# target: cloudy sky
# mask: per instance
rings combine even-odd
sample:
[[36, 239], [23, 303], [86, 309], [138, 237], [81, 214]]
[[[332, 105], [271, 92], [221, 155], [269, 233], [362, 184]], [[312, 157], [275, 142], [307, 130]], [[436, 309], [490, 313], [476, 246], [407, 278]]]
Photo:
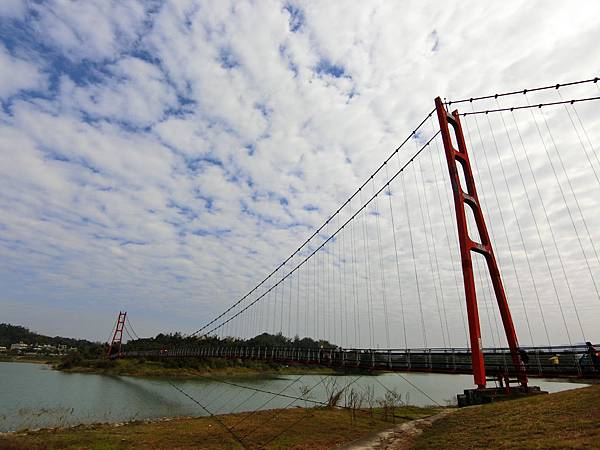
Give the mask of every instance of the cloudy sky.
[[[146, 336], [161, 331], [195, 331], [257, 284], [305, 240], [379, 165], [432, 109], [434, 96], [453, 99], [590, 78], [599, 75], [600, 7], [599, 2], [421, 2], [133, 1], [48, 1], [2, 0], [0, 8], [0, 321], [24, 325], [45, 333], [106, 340], [119, 310], [127, 310], [138, 333]], [[440, 202], [438, 217], [432, 207], [432, 220], [415, 232], [415, 242], [431, 247], [436, 226], [454, 226], [448, 208]], [[417, 169], [423, 186], [445, 182], [435, 146]], [[381, 292], [388, 290], [389, 317], [395, 319], [392, 283], [396, 259], [382, 260]], [[600, 315], [599, 299], [587, 292], [576, 296], [583, 319]], [[349, 237], [336, 240], [339, 279], [348, 274]], [[574, 186], [590, 195], [580, 202], [593, 211], [593, 169], [580, 176]], [[598, 131], [598, 115], [588, 106], [579, 109], [592, 139]], [[362, 231], [385, 227], [392, 219], [372, 209]], [[412, 280], [413, 255], [407, 244], [400, 251], [404, 281]], [[531, 285], [520, 282], [533, 323], [540, 324]], [[566, 212], [553, 194], [539, 206], [560, 218]], [[506, 197], [504, 190], [482, 172], [482, 191]], [[511, 267], [509, 256], [501, 260], [509, 279], [512, 266], [531, 263], [521, 252]], [[413, 153], [432, 133], [432, 123], [426, 123], [426, 131], [410, 146]], [[522, 116], [525, 139], [535, 131], [532, 116]], [[437, 269], [431, 286], [457, 274]], [[390, 250], [391, 233], [371, 241]], [[596, 254], [589, 253], [590, 273], [600, 273]], [[473, 139], [486, 122], [469, 119]], [[459, 323], [459, 306], [448, 305], [451, 322]], [[564, 256], [578, 273], [584, 258]], [[427, 296], [433, 316], [442, 298]], [[590, 238], [573, 212], [587, 250]], [[419, 188], [408, 173], [404, 192]], [[564, 341], [559, 322], [549, 333]], [[570, 320], [570, 298], [561, 293]], [[425, 287], [429, 255], [420, 282]], [[489, 147], [494, 136], [481, 129]], [[596, 234], [592, 213], [586, 224]], [[449, 240], [443, 238], [438, 247], [450, 248]], [[513, 164], [507, 185], [518, 172]], [[290, 334], [311, 331], [291, 327]], [[311, 283], [300, 274], [297, 284]], [[589, 92], [599, 96], [600, 90], [592, 85]], [[528, 201], [521, 192], [513, 201]], [[580, 341], [575, 324], [572, 340]], [[293, 309], [283, 310], [294, 321]], [[523, 217], [524, 231], [532, 225]]]

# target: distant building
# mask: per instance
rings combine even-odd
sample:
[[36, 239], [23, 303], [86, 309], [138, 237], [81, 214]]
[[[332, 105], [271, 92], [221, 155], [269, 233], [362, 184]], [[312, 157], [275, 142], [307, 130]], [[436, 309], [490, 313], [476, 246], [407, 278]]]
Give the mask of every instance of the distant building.
[[5, 353], [7, 352], [7, 348], [4, 346], [0, 346], [0, 353]]
[[28, 349], [29, 347], [29, 345], [22, 342], [18, 342], [20, 343], [11, 344], [11, 346], [10, 350], [13, 351], [23, 351]]

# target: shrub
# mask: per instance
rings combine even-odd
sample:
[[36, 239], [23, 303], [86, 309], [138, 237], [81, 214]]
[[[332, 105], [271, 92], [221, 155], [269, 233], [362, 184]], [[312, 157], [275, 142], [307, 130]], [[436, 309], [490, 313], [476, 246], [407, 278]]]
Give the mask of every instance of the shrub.
[[77, 353], [70, 353], [72, 354], [65, 355], [61, 360], [61, 361], [58, 366], [59, 369], [70, 369], [76, 366], [80, 366], [82, 362], [82, 360], [81, 356]]

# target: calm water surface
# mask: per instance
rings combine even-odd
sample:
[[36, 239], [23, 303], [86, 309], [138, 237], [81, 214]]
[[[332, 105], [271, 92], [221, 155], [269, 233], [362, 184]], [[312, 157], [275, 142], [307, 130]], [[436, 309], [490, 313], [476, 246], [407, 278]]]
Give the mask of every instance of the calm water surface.
[[[44, 365], [36, 364], [0, 362], [0, 431], [9, 431], [100, 422], [119, 422], [140, 419], [180, 416], [200, 416], [205, 414], [198, 405], [171, 386], [168, 381], [128, 377], [116, 377], [92, 374], [74, 374], [55, 371]], [[230, 380], [236, 384], [301, 397], [303, 391], [310, 390], [308, 397], [315, 400], [325, 400], [333, 382], [339, 387], [348, 385], [358, 391], [373, 390], [378, 399], [385, 394], [384, 386], [401, 394], [402, 400], [415, 405], [445, 404], [459, 392], [471, 386], [473, 377], [464, 375], [422, 374], [400, 374], [389, 373], [375, 377], [354, 375], [327, 377], [316, 375], [288, 375], [275, 379], [258, 379]], [[304, 406], [304, 402], [270, 395], [205, 379], [172, 380], [175, 385], [200, 402], [213, 413], [224, 413], [298, 406]], [[553, 392], [580, 387], [585, 385], [533, 379], [533, 383], [548, 391]]]

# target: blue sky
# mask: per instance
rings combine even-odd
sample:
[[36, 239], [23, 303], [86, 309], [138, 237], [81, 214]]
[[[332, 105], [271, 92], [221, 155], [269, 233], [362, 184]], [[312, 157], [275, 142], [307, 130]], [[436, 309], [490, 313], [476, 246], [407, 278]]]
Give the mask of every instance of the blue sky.
[[587, 1], [572, 9], [562, 2], [546, 3], [515, 1], [483, 5], [478, 2], [421, 2], [403, 5], [392, 2], [302, 2], [90, 1], [80, 2], [2, 0], [0, 8], [0, 321], [23, 324], [45, 333], [105, 339], [119, 310], [128, 310], [141, 335], [173, 330], [193, 331], [240, 296], [274, 268], [346, 198], [432, 107], [435, 95], [458, 97], [593, 76], [598, 70], [598, 4]]

